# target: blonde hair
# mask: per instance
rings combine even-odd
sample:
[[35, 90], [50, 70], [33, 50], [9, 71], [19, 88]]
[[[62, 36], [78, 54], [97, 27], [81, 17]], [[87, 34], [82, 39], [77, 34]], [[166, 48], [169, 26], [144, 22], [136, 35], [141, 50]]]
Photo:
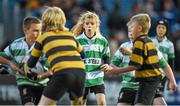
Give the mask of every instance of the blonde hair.
[[100, 21], [99, 17], [96, 13], [88, 11], [86, 12], [81, 14], [79, 19], [76, 25], [72, 28], [72, 32], [77, 36], [83, 33], [84, 31], [83, 24], [85, 23], [85, 19], [90, 18], [94, 19], [96, 22], [97, 28], [96, 33], [99, 33], [100, 35], [100, 28], [99, 30], [100, 25]]
[[146, 34], [147, 34], [151, 26], [151, 20], [148, 14], [144, 13], [142, 13], [140, 14], [134, 15], [127, 24], [128, 25], [132, 23], [133, 22], [137, 22], [142, 28], [142, 32]]
[[66, 22], [66, 18], [63, 11], [61, 11], [63, 10], [57, 7], [49, 7], [43, 12], [42, 17], [42, 27], [43, 31], [52, 31], [56, 32], [61, 31], [65, 31], [69, 30], [65, 27]]

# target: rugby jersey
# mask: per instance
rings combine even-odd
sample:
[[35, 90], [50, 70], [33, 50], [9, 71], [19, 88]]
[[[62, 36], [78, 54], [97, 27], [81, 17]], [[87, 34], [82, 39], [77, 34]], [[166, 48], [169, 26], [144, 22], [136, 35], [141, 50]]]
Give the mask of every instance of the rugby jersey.
[[[31, 48], [33, 48], [33, 45], [30, 49], [28, 46], [25, 40], [25, 37], [23, 37], [18, 39], [17, 39], [14, 41], [8, 46], [4, 49], [4, 52], [0, 52], [0, 55], [7, 59], [8, 59], [15, 63], [19, 68], [23, 68], [24, 64], [24, 60], [26, 56], [28, 56], [31, 51]], [[24, 85], [41, 86], [46, 86], [48, 81], [50, 80], [46, 79], [41, 81], [34, 81], [25, 76], [23, 76], [18, 73], [16, 75], [16, 81], [18, 85]], [[43, 65], [45, 65], [48, 66], [45, 64], [47, 59], [45, 57], [41, 57], [39, 60], [39, 62]], [[32, 69], [34, 70], [38, 73], [42, 73], [46, 70], [40, 69], [35, 67], [35, 68]]]
[[83, 33], [77, 37], [77, 41], [83, 46], [84, 54], [85, 54], [85, 58], [83, 59], [85, 64], [86, 76], [85, 86], [88, 87], [102, 84], [104, 83], [103, 78], [104, 80], [104, 73], [99, 66], [103, 64], [103, 58], [106, 57], [110, 57], [110, 51], [108, 42], [102, 35], [98, 34], [94, 35], [90, 40], [85, 34], [86, 33]]
[[129, 65], [130, 65], [134, 66], [138, 68], [135, 72], [135, 78], [141, 80], [153, 80], [157, 78], [161, 73], [160, 69], [158, 56], [157, 54], [157, 50], [155, 45], [147, 35], [141, 35], [134, 40], [133, 45], [132, 52], [130, 57], [130, 61]]
[[[127, 42], [123, 43], [115, 53], [111, 60], [111, 64], [115, 65], [116, 66], [123, 67], [127, 67], [129, 64], [130, 60], [130, 56], [126, 54], [123, 54], [120, 50], [120, 48], [128, 48], [126, 49], [131, 50], [133, 43], [129, 41], [130, 42]], [[135, 82], [134, 77], [135, 77], [134, 72], [136, 71], [134, 71], [130, 72], [124, 73], [120, 76], [122, 76], [122, 88], [130, 88], [136, 90], [138, 90], [139, 86], [139, 83], [137, 82]], [[162, 69], [166, 67], [165, 66], [167, 65], [167, 63], [164, 59], [161, 52], [159, 50], [158, 52], [158, 57], [160, 61], [160, 66]]]
[[61, 31], [56, 33], [54, 32], [47, 32], [42, 35], [38, 37], [35, 43], [33, 50], [32, 50], [30, 59], [28, 61], [28, 65], [31, 69], [35, 65], [37, 61], [40, 56], [42, 51], [43, 51], [48, 59], [48, 63], [49, 63], [52, 70], [54, 72], [60, 71], [68, 69], [84, 69], [84, 64], [81, 58], [81, 57], [80, 53], [83, 51], [82, 47], [76, 40], [73, 34], [67, 31]]
[[153, 43], [155, 43], [155, 44], [162, 53], [166, 61], [167, 61], [171, 58], [174, 59], [175, 57], [174, 45], [173, 44], [170, 40], [166, 39], [168, 38], [166, 37], [161, 41], [159, 42], [157, 38], [158, 37], [153, 37], [155, 38], [152, 38]]

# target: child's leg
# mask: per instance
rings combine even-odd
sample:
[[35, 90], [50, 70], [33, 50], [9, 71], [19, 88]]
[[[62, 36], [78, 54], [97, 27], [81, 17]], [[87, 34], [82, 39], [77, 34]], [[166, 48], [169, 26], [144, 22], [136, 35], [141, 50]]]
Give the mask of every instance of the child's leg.
[[167, 104], [163, 97], [158, 97], [154, 99], [153, 104], [154, 105], [160, 105], [167, 106]]
[[56, 105], [57, 101], [51, 99], [43, 95], [42, 95], [41, 99], [38, 105], [42, 106], [43, 105]]
[[106, 106], [106, 101], [105, 94], [103, 93], [97, 93], [96, 96], [97, 104], [100, 106]]

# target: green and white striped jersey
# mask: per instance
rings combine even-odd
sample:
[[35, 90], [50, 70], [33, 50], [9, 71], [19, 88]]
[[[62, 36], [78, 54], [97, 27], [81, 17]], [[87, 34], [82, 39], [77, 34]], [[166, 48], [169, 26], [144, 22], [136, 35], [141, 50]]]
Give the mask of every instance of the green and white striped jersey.
[[88, 87], [102, 84], [104, 83], [103, 78], [104, 80], [104, 73], [99, 66], [103, 64], [103, 58], [106, 57], [110, 57], [110, 51], [108, 42], [102, 35], [98, 34], [96, 34], [93, 38], [89, 39], [84, 33], [77, 37], [77, 41], [83, 46], [83, 49], [85, 54], [85, 58], [83, 60], [85, 64], [86, 70], [86, 79], [85, 86]]
[[175, 54], [174, 47], [173, 43], [169, 40], [168, 40], [166, 36], [160, 43], [157, 38], [158, 37], [154, 37], [153, 39], [152, 37], [152, 40], [158, 48], [162, 53], [164, 58], [166, 59], [164, 60], [168, 61], [169, 58], [175, 58]]
[[[26, 42], [24, 37], [20, 38], [14, 41], [8, 46], [4, 49], [4, 52], [0, 52], [0, 55], [6, 58], [7, 59], [8, 59], [15, 63], [19, 68], [23, 68], [24, 64], [25, 58], [30, 55], [31, 49], [32, 51], [33, 45], [30, 49], [28, 46]], [[26, 84], [34, 86], [46, 86], [48, 81], [50, 80], [48, 79], [47, 79], [40, 81], [34, 81], [25, 76], [23, 76], [18, 73], [16, 75], [16, 80], [18, 85], [26, 85]], [[38, 62], [35, 68], [31, 69], [33, 70], [37, 73], [41, 73], [44, 72], [44, 68], [43, 68], [46, 63], [47, 59], [45, 57], [41, 57]]]
[[[124, 53], [120, 52], [120, 48], [126, 48], [130, 50], [132, 48], [133, 44], [130, 40], [129, 42], [127, 42], [123, 43], [120, 47], [115, 53], [112, 59], [111, 60], [111, 64], [112, 64], [119, 67], [127, 67], [129, 65], [130, 59], [129, 55], [123, 54]], [[132, 72], [123, 73], [122, 76], [122, 88], [130, 88], [136, 90], [139, 88], [139, 84], [138, 82], [134, 82], [134, 71], [130, 71]], [[165, 67], [167, 63], [164, 59], [162, 54], [159, 50], [158, 52], [158, 56], [160, 60], [160, 67], [163, 68]]]

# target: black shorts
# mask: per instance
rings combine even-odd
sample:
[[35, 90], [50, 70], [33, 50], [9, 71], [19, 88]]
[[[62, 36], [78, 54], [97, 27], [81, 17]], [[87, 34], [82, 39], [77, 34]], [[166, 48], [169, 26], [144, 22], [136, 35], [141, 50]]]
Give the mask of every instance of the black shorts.
[[85, 81], [85, 71], [82, 69], [68, 69], [64, 70], [57, 72], [54, 73], [47, 87], [44, 89], [43, 94], [45, 96], [51, 99], [58, 101], [65, 93], [66, 92], [68, 92], [70, 95], [70, 99], [73, 100], [82, 96], [83, 96], [84, 85]]
[[89, 87], [85, 87], [85, 92], [83, 98], [84, 99], [86, 99], [88, 94], [91, 93], [96, 93], [94, 94], [101, 93], [105, 94], [105, 89], [104, 84], [100, 84], [102, 85], [98, 85]]
[[36, 106], [40, 100], [44, 87], [37, 86], [25, 85], [19, 85], [18, 87], [20, 92], [21, 100], [23, 105], [27, 103], [28, 102], [33, 102]]
[[165, 76], [161, 81], [159, 85], [158, 84], [158, 88], [156, 92], [155, 98], [159, 97], [163, 97], [164, 92], [166, 84], [166, 81], [169, 79]]
[[163, 93], [161, 87], [162, 87], [161, 84], [162, 83], [160, 83], [156, 91], [155, 98], [162, 97], [163, 97]]
[[139, 85], [139, 89], [138, 89], [136, 97], [135, 104], [138, 103], [142, 103], [144, 105], [152, 105], [156, 92], [161, 79], [161, 77], [158, 77], [157, 80], [153, 81], [140, 81]]
[[136, 90], [129, 88], [122, 88], [119, 94], [118, 101], [118, 103], [128, 103], [132, 105], [134, 104], [135, 99], [137, 91], [138, 90]]

